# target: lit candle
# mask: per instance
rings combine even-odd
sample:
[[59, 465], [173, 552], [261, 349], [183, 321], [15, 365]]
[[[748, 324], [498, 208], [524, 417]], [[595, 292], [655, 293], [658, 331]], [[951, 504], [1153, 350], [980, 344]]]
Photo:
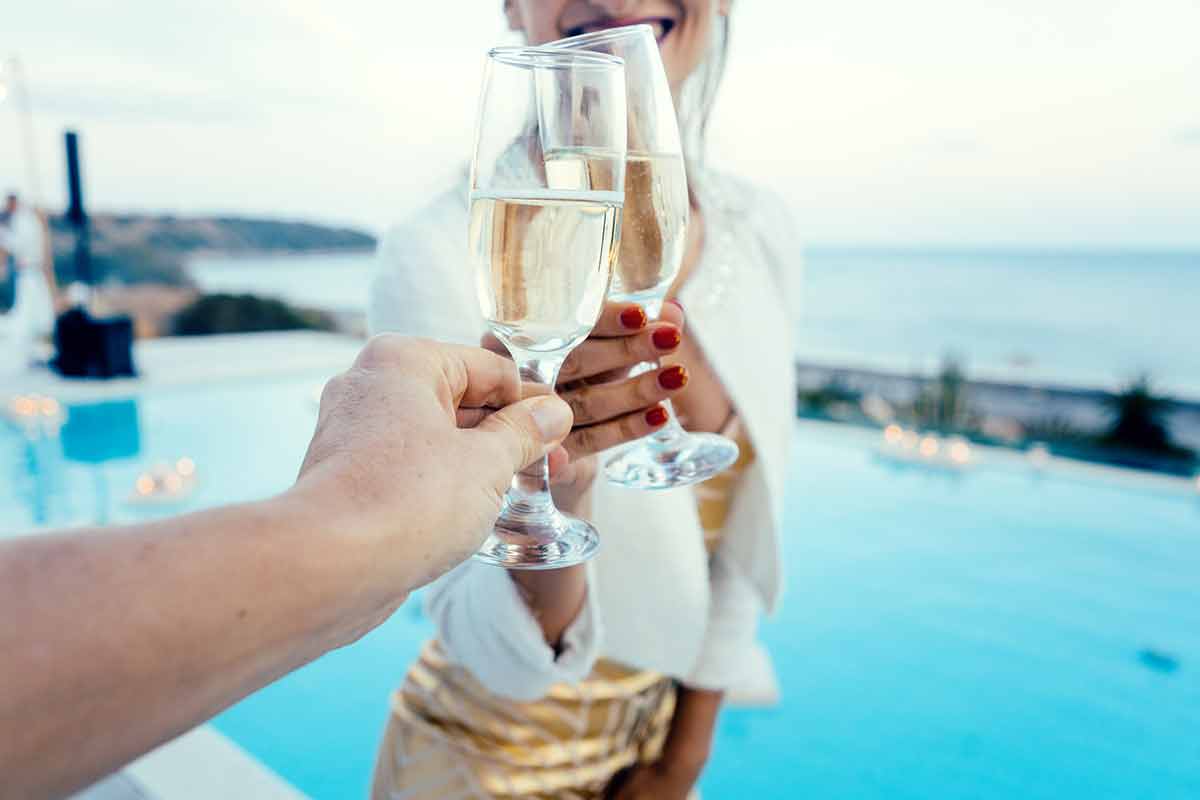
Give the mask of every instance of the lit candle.
[[936, 437], [930, 436], [926, 436], [921, 439], [920, 444], [919, 451], [922, 456], [926, 458], [930, 458], [936, 455], [939, 449], [939, 442]]

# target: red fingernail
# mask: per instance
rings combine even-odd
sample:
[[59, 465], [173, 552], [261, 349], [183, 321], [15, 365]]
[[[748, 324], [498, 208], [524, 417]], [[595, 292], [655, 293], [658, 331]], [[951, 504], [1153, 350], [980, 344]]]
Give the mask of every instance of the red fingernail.
[[673, 366], [660, 373], [658, 377], [658, 381], [663, 388], [669, 390], [676, 390], [684, 387], [688, 380], [688, 375], [684, 367], [680, 366]]
[[647, 322], [647, 318], [645, 313], [642, 308], [634, 306], [622, 311], [619, 316], [622, 326], [628, 329], [635, 330], [643, 328]]
[[677, 298], [671, 298], [666, 301], [673, 304], [682, 312], [684, 312], [684, 308], [682, 304]]
[[656, 406], [647, 411], [645, 415], [646, 422], [652, 427], [658, 427], [664, 424], [668, 421], [668, 414], [665, 408], [661, 406]]
[[671, 350], [679, 346], [681, 342], [681, 336], [677, 328], [671, 327], [664, 327], [653, 332], [652, 337], [652, 341], [656, 348], [663, 350]]

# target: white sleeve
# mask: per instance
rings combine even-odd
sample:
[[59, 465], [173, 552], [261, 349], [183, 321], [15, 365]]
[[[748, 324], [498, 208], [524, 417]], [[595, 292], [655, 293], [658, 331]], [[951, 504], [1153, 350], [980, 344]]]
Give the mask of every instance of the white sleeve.
[[685, 683], [696, 688], [727, 691], [730, 702], [741, 704], [770, 704], [778, 698], [778, 687], [769, 657], [757, 639], [758, 622], [762, 612], [762, 604], [757, 591], [749, 579], [740, 573], [733, 559], [718, 549], [710, 563], [711, 602], [708, 623], [700, 655]]
[[778, 194], [760, 189], [755, 203], [753, 222], [763, 246], [768, 266], [774, 278], [789, 320], [799, 320], [802, 309], [803, 250], [799, 230], [787, 204]]
[[[552, 685], [558, 683], [578, 683], [590, 673], [598, 656], [600, 636], [599, 615], [589, 588], [583, 609], [564, 633], [558, 655], [546, 642], [539, 627], [506, 571], [471, 559], [435, 581], [426, 593], [426, 611], [437, 626], [439, 639], [451, 660], [467, 668], [490, 692], [520, 701], [542, 698]], [[592, 585], [591, 568], [588, 564], [588, 585]]]
[[421, 215], [390, 229], [377, 249], [375, 274], [371, 287], [368, 305], [368, 328], [373, 333], [388, 331], [462, 344], [478, 345], [484, 328], [474, 292], [473, 278], [468, 263], [464, 210], [458, 213], [445, 197]]

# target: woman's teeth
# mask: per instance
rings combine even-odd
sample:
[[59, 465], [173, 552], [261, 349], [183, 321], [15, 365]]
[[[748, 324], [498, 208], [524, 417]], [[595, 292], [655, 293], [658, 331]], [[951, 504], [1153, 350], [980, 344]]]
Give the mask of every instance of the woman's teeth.
[[[570, 37], [623, 26], [631, 24], [620, 20], [603, 20], [572, 27], [564, 31], [565, 36]], [[661, 43], [669, 34], [675, 26], [675, 20], [667, 18], [655, 18], [636, 21], [632, 24], [645, 24], [650, 26], [657, 41]]]

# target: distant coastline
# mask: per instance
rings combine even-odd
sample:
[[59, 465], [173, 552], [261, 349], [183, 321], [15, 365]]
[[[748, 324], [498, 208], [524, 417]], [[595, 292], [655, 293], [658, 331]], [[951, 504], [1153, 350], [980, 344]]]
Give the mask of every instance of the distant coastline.
[[[227, 216], [193, 217], [164, 214], [98, 213], [89, 218], [90, 280], [96, 286], [91, 305], [95, 313], [131, 316], [138, 337], [170, 335], [179, 312], [200, 300], [206, 288], [195, 279], [191, 267], [193, 262], [215, 261], [238, 264], [261, 271], [261, 259], [294, 260], [307, 257], [316, 260], [369, 255], [375, 249], [375, 236], [359, 229], [297, 221]], [[50, 219], [55, 270], [61, 286], [81, 279], [75, 260], [76, 235], [64, 216], [55, 214]], [[0, 298], [0, 312], [11, 302], [11, 297]], [[362, 325], [345, 324], [354, 331]]]
[[[186, 262], [197, 257], [239, 258], [266, 255], [312, 255], [369, 252], [376, 246], [375, 236], [354, 228], [323, 225], [309, 222], [226, 216], [190, 217], [172, 215], [104, 213], [93, 215], [89, 220], [92, 279], [98, 283], [113, 281], [129, 284], [156, 284], [181, 287], [191, 286]], [[73, 230], [62, 215], [50, 218], [56, 271], [63, 282], [75, 279], [74, 240]]]
[[[373, 243], [367, 246], [339, 248], [269, 249], [237, 252], [230, 252], [218, 249], [210, 250], [198, 249], [187, 252], [188, 262], [199, 259], [220, 259], [232, 262], [251, 261], [265, 257], [276, 258], [338, 256], [370, 256], [376, 251]], [[287, 268], [282, 263], [279, 268]]]

